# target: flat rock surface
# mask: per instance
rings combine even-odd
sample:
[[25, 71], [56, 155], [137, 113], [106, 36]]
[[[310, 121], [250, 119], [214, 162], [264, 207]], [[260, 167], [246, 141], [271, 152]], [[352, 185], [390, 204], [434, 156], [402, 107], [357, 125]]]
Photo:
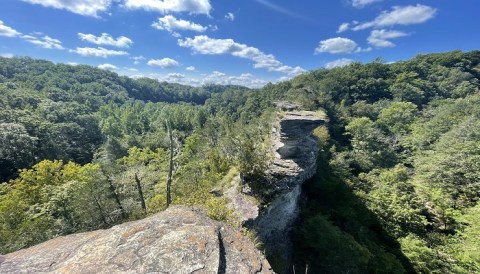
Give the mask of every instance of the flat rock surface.
[[202, 210], [184, 207], [172, 207], [165, 211], [141, 220], [125, 223], [108, 229], [70, 235], [56, 238], [35, 246], [2, 256], [0, 256], [0, 273], [183, 273], [273, 273], [264, 257], [254, 246], [251, 240], [229, 226], [209, 219]]

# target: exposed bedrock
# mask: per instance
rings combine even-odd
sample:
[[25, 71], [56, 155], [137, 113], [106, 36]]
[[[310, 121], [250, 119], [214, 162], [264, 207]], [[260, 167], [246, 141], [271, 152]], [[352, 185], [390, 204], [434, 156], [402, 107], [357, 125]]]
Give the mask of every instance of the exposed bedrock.
[[140, 273], [210, 273], [272, 273], [270, 266], [261, 253], [257, 250], [250, 239], [227, 225], [212, 220], [207, 217], [203, 210], [183, 207], [172, 207], [163, 212], [141, 220], [122, 224], [106, 230], [100, 230], [61, 237], [56, 238], [35, 246], [12, 253], [0, 257], [0, 273]]
[[[227, 194], [232, 200], [236, 215], [248, 226], [254, 228], [264, 244], [267, 254], [276, 257], [280, 256], [284, 260], [289, 261], [291, 246], [290, 233], [299, 214], [300, 203], [302, 199], [302, 184], [315, 174], [318, 151], [318, 142], [312, 135], [313, 130], [326, 122], [316, 112], [304, 111], [290, 111], [280, 114], [278, 127], [274, 129], [273, 145], [274, 159], [268, 170], [269, 182], [260, 182], [266, 185], [262, 191], [268, 195], [268, 202], [263, 206], [252, 202], [251, 195], [255, 196], [255, 182], [244, 181], [238, 188], [242, 189], [234, 195], [231, 192]], [[253, 186], [251, 191], [249, 185]]]

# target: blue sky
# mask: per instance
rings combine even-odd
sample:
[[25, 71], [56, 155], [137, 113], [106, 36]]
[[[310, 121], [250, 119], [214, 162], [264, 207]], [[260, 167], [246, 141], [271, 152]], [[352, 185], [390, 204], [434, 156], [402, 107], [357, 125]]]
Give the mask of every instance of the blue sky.
[[302, 0], [62, 0], [0, 0], [0, 56], [29, 56], [57, 62], [92, 65], [134, 77], [144, 76], [174, 82], [196, 85], [207, 83], [239, 84], [255, 87], [293, 77], [305, 71], [347, 64], [352, 61], [369, 62], [380, 56], [387, 62], [409, 59], [420, 53], [441, 52], [455, 50], [471, 51], [480, 48], [480, 33], [477, 17], [480, 10], [480, 0], [419, 0], [415, 1], [375, 0], [334, 0], [324, 1]]

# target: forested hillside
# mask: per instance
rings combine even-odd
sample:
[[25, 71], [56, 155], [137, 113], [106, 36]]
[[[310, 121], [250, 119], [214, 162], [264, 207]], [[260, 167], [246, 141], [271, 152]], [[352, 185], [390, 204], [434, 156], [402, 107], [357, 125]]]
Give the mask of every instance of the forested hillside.
[[314, 130], [320, 145], [317, 175], [303, 187], [307, 198], [295, 233], [294, 266], [283, 268], [302, 274], [308, 266], [308, 273], [480, 273], [480, 130], [480, 51], [420, 55], [412, 60], [387, 64], [380, 59], [368, 64], [355, 63], [344, 67], [312, 71], [287, 81], [254, 90], [233, 86], [206, 86], [197, 88], [142, 79], [135, 80], [86, 66], [72, 66], [25, 58], [0, 58], [0, 162], [1, 170], [0, 201], [0, 253], [10, 252], [61, 235], [107, 227], [163, 210], [166, 205], [166, 186], [171, 154], [173, 158], [172, 198], [174, 204], [199, 205], [206, 207], [211, 217], [235, 223], [227, 206], [228, 200], [217, 192], [238, 173], [260, 181], [269, 160], [268, 142], [275, 116], [274, 100], [287, 100], [299, 103], [306, 110], [323, 110], [331, 122]]

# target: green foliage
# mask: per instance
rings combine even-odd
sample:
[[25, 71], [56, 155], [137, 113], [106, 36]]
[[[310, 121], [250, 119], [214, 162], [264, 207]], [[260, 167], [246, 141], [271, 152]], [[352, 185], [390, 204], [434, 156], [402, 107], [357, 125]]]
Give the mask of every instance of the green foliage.
[[384, 126], [386, 129], [395, 134], [406, 134], [410, 131], [410, 127], [413, 122], [416, 115], [417, 110], [417, 106], [412, 103], [408, 102], [394, 102], [380, 112], [380, 113], [377, 121], [379, 125]]
[[391, 139], [380, 130], [373, 121], [366, 117], [359, 118], [354, 118], [345, 128], [348, 134], [352, 136], [351, 141], [353, 155], [351, 155], [360, 169], [360, 170], [367, 171], [376, 166], [383, 167], [391, 166], [396, 161], [394, 152], [392, 148], [393, 143]]
[[[9, 181], [0, 185], [0, 252], [10, 252], [60, 235], [111, 226], [125, 220], [132, 220], [164, 209], [168, 139], [164, 120], [170, 120], [176, 144], [172, 190], [173, 204], [205, 206], [211, 217], [236, 224], [226, 198], [221, 193], [239, 173], [261, 183], [271, 159], [270, 133], [276, 119], [272, 101], [289, 100], [301, 103], [303, 108], [327, 114], [330, 123], [313, 130], [320, 146], [316, 175], [305, 186], [306, 199], [295, 235], [294, 262], [296, 272], [301, 273], [308, 264], [310, 273], [475, 273], [480, 271], [479, 239], [480, 125], [480, 51], [420, 55], [408, 61], [385, 64], [380, 59], [368, 64], [355, 63], [345, 67], [307, 72], [291, 80], [267, 85], [258, 91], [241, 87], [209, 85], [194, 87], [159, 82], [151, 79], [132, 79], [87, 66], [71, 66], [26, 58], [0, 58], [0, 181]], [[289, 269], [285, 261], [271, 262]]]
[[[479, 51], [468, 53], [455, 52], [443, 54], [421, 55], [410, 61], [391, 64], [383, 77], [387, 94], [375, 98], [368, 94], [375, 77], [354, 84], [355, 77], [371, 69], [358, 64], [336, 69], [315, 71], [292, 81], [297, 88], [316, 90], [317, 95], [308, 97], [313, 102], [318, 102], [317, 107], [324, 107], [331, 121], [328, 128], [330, 139], [326, 146], [322, 140], [317, 174], [307, 185], [308, 202], [303, 211], [302, 222], [299, 226], [295, 263], [296, 269], [307, 264], [306, 258], [310, 256], [309, 271], [316, 273], [339, 273], [343, 272], [366, 273], [414, 272], [423, 273], [475, 273], [479, 271], [477, 223], [478, 215], [480, 156], [478, 135], [479, 121], [479, 74], [476, 68], [480, 61]], [[329, 254], [342, 252], [327, 242], [340, 235], [351, 237], [340, 241], [347, 243], [353, 241], [371, 254], [368, 265], [360, 260], [367, 254], [350, 250], [355, 244], [343, 248], [351, 251], [355, 258], [339, 255], [344, 261], [329, 265], [329, 260], [322, 259]], [[353, 259], [359, 259], [352, 263], [356, 268], [347, 268]], [[316, 131], [317, 138], [325, 133]], [[346, 265], [347, 270], [337, 268]]]
[[360, 174], [359, 177], [363, 187], [367, 191], [360, 191], [359, 193], [366, 201], [367, 207], [376, 215], [386, 232], [398, 239], [409, 233], [420, 235], [425, 233], [425, 227], [427, 220], [422, 214], [423, 207], [415, 192], [413, 185], [409, 181], [409, 170], [402, 165], [398, 165], [393, 168], [385, 170], [374, 170], [366, 174]]
[[113, 221], [118, 218], [114, 203], [110, 200], [107, 185], [98, 165], [88, 164], [81, 166], [71, 162], [66, 164], [61, 161], [50, 161], [46, 160], [37, 164], [30, 170], [23, 169], [18, 178], [2, 185], [3, 190], [0, 194], [0, 235], [7, 235], [8, 237], [2, 237], [1, 254], [40, 242], [55, 236], [85, 230], [89, 230], [106, 226]]
[[228, 207], [229, 200], [226, 198], [211, 198], [206, 201], [205, 206], [206, 207], [208, 216], [213, 219], [219, 221], [227, 221], [234, 222], [233, 211], [233, 209], [229, 208]]

